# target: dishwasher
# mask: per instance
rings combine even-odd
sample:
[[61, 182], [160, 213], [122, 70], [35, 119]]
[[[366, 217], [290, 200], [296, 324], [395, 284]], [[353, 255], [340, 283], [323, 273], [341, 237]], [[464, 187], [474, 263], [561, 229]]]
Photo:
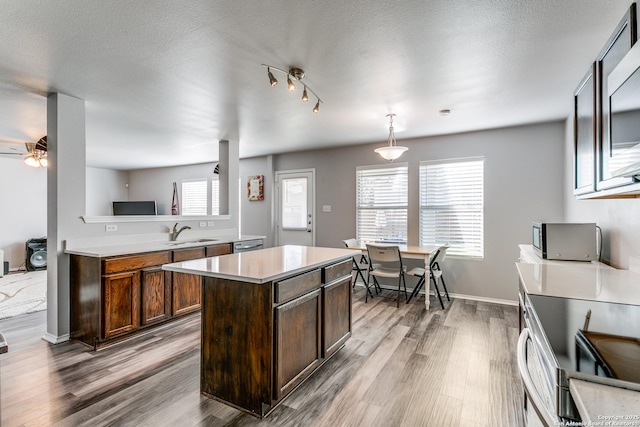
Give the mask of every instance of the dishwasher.
[[254, 240], [249, 240], [234, 242], [233, 249], [233, 253], [237, 253], [251, 251], [261, 249], [263, 248], [263, 243], [262, 239], [256, 239]]

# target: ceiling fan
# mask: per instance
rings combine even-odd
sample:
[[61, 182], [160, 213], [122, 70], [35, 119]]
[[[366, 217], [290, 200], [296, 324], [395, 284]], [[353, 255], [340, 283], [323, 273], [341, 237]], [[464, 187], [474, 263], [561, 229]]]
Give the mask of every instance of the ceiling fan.
[[32, 167], [47, 167], [47, 136], [45, 135], [36, 142], [25, 142], [23, 148], [21, 145], [14, 142], [4, 141], [0, 141], [0, 157], [17, 158], [22, 157], [25, 164]]

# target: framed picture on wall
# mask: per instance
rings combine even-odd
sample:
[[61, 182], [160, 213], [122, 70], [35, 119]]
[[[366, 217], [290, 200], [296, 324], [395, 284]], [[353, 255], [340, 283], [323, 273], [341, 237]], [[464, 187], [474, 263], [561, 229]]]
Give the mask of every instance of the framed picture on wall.
[[254, 176], [248, 176], [247, 187], [248, 200], [253, 201], [260, 201], [264, 200], [264, 175], [258, 175]]

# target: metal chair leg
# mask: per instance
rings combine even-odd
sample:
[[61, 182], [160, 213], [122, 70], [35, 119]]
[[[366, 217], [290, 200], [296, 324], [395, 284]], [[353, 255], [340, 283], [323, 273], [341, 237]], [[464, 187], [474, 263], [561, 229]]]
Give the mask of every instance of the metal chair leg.
[[440, 277], [441, 283], [442, 281], [443, 289], [444, 289], [447, 300], [447, 301], [451, 301], [450, 300], [448, 292], [446, 285], [444, 281], [443, 275], [441, 275]]
[[[444, 309], [444, 305], [438, 288], [437, 283], [433, 275], [431, 275], [431, 279], [434, 285], [435, 291], [441, 305], [441, 308]], [[428, 291], [427, 293], [427, 298], [428, 296]]]
[[360, 276], [363, 282], [363, 284], [366, 284], [366, 281], [363, 274], [361, 269], [357, 268], [356, 269], [356, 274], [353, 285], [354, 288], [357, 281], [359, 275]]
[[410, 302], [413, 297], [417, 296], [418, 293], [424, 284], [425, 282], [424, 274], [423, 276], [420, 276], [420, 278], [418, 282], [414, 288], [411, 294], [407, 300], [407, 304]]

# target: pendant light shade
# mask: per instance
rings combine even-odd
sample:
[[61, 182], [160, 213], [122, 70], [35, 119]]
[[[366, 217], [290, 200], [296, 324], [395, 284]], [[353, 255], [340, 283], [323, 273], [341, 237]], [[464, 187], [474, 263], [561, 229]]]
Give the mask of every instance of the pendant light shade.
[[396, 143], [396, 139], [394, 133], [393, 122], [393, 118], [396, 114], [388, 114], [387, 117], [389, 117], [390, 122], [389, 129], [388, 145], [383, 147], [378, 148], [374, 150], [378, 154], [385, 159], [391, 161], [398, 159], [409, 148], [402, 146], [398, 146]]

